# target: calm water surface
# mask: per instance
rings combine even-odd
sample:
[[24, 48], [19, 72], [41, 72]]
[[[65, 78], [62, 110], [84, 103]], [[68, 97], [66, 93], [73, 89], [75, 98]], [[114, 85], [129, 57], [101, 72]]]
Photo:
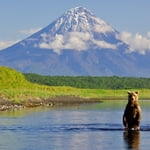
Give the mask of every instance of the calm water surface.
[[150, 109], [150, 101], [140, 101], [143, 113], [142, 114], [143, 117], [141, 123], [141, 131], [137, 132], [124, 132], [122, 122], [122, 117], [126, 101], [105, 101], [107, 102], [96, 104], [85, 105], [63, 108], [49, 108], [28, 109], [19, 111], [9, 112], [0, 112], [0, 150], [149, 150], [150, 148]]

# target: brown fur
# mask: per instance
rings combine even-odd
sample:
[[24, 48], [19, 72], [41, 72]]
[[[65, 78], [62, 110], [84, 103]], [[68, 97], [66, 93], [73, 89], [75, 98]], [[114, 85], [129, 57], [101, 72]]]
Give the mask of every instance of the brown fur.
[[139, 130], [140, 126], [141, 114], [141, 109], [138, 103], [138, 92], [128, 92], [128, 102], [125, 109], [123, 116], [123, 123], [126, 129], [131, 130]]

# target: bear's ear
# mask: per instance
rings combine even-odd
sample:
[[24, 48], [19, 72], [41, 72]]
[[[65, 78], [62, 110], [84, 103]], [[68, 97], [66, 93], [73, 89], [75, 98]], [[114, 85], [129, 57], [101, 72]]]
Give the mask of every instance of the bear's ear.
[[140, 92], [137, 91], [134, 93], [138, 94]]
[[129, 94], [131, 94], [131, 91], [126, 92]]

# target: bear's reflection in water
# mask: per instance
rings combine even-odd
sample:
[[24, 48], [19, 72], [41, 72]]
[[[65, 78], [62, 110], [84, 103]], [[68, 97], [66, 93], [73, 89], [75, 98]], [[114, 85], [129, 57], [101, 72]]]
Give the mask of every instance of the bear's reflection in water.
[[140, 144], [140, 131], [125, 131], [123, 134], [124, 140], [126, 145], [128, 149], [139, 150]]

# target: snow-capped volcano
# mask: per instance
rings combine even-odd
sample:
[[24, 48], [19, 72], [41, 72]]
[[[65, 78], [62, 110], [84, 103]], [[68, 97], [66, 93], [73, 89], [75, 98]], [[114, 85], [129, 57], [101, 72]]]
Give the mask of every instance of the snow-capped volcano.
[[105, 22], [91, 13], [90, 11], [85, 8], [81, 7], [76, 7], [71, 9], [62, 15], [56, 22], [53, 29], [54, 33], [64, 34], [66, 32], [90, 32], [88, 33], [95, 32], [105, 33], [108, 32], [114, 32], [114, 29], [109, 25]]
[[109, 25], [106, 22], [92, 14], [90, 11], [85, 8], [81, 7], [77, 7], [71, 9], [65, 13], [55, 21], [51, 24], [39, 32], [38, 37], [37, 39], [37, 34], [34, 35], [22, 42], [31, 41], [36, 41], [33, 46], [39, 47], [45, 49], [53, 49], [56, 53], [60, 53], [60, 50], [65, 50], [69, 49], [82, 51], [81, 50], [95, 49], [102, 48], [116, 49], [118, 45], [120, 45], [121, 41], [117, 39], [116, 39], [118, 32], [117, 32]]
[[97, 17], [85, 8], [81, 7], [77, 7], [69, 10], [49, 25], [38, 32], [10, 47], [1, 51], [0, 52], [0, 65], [8, 66], [18, 70], [22, 72], [29, 72], [42, 74], [47, 75], [85, 75], [98, 76], [103, 75], [134, 76], [141, 76], [150, 77], [150, 54], [145, 55], [141, 55], [137, 53], [125, 53], [129, 46], [123, 42], [118, 38], [119, 32], [112, 27], [103, 20]]

